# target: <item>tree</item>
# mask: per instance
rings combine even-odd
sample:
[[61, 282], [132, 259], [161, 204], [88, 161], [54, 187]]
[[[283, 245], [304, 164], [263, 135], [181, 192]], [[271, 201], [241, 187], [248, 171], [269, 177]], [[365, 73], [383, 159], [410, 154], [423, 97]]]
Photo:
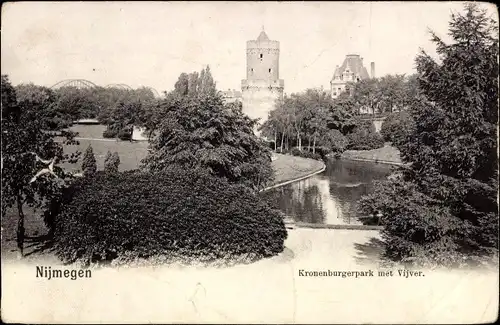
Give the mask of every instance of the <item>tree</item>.
[[72, 124], [72, 116], [60, 109], [59, 105], [57, 105], [57, 96], [55, 92], [46, 87], [38, 86], [31, 83], [29, 84], [23, 84], [16, 86], [16, 95], [19, 106], [31, 107], [40, 112], [40, 116], [43, 120], [43, 128], [47, 130], [59, 130], [66, 128]]
[[363, 110], [363, 111], [367, 112], [376, 113], [376, 109], [378, 108], [380, 99], [379, 79], [372, 79], [367, 79], [357, 82], [352, 85], [353, 90], [353, 94], [352, 99], [359, 111]]
[[189, 73], [181, 73], [177, 81], [174, 86], [174, 93], [180, 96], [188, 96], [193, 97], [211, 95], [215, 95], [216, 91], [216, 84], [212, 76], [209, 65], [203, 69], [200, 73], [196, 72]]
[[[54, 141], [53, 135], [43, 130], [45, 125], [44, 114], [35, 103], [41, 102], [33, 100], [23, 100], [18, 103], [15, 90], [10, 83], [7, 76], [2, 75], [1, 79], [2, 135], [2, 218], [8, 209], [16, 205], [18, 214], [17, 235], [17, 244], [19, 256], [23, 257], [25, 231], [24, 224], [24, 209], [25, 205], [37, 208], [48, 208], [51, 201], [58, 197], [65, 185], [65, 181], [71, 178], [70, 174], [66, 173], [58, 166], [59, 162], [75, 163], [80, 153], [64, 154], [62, 144], [69, 145], [78, 143], [74, 139], [74, 132], [62, 132], [63, 138], [63, 144]], [[39, 159], [53, 161], [53, 171], [57, 176], [47, 173], [34, 177], [42, 168], [47, 168], [47, 164], [40, 162]]]
[[329, 95], [325, 91], [314, 89], [307, 89], [303, 95], [305, 106], [304, 110], [305, 116], [304, 132], [309, 141], [308, 148], [310, 151], [312, 138], [312, 150], [314, 154], [316, 151], [316, 146], [318, 139], [326, 135], [328, 131], [327, 127], [329, 119], [329, 113], [333, 106], [333, 101]]
[[404, 107], [405, 93], [405, 75], [388, 75], [381, 78], [378, 83], [378, 102], [379, 108], [381, 112], [391, 113], [395, 110], [400, 110]]
[[201, 81], [201, 86], [199, 89], [199, 93], [202, 95], [215, 95], [216, 91], [216, 84], [212, 76], [211, 71], [209, 66], [207, 65], [202, 76]]
[[362, 209], [365, 214], [383, 212], [381, 222], [386, 225], [383, 235], [386, 242], [386, 252], [389, 257], [398, 260], [422, 261], [453, 266], [459, 261], [476, 262], [498, 251], [498, 168], [497, 145], [498, 97], [498, 38], [497, 23], [475, 4], [466, 4], [464, 14], [453, 13], [449, 25], [449, 34], [453, 42], [447, 44], [432, 31], [431, 35], [440, 59], [438, 61], [422, 50], [416, 58], [419, 90], [423, 97], [411, 104], [409, 111], [415, 121], [415, 130], [401, 146], [401, 158], [411, 166], [401, 170], [402, 179], [379, 185], [376, 193], [362, 200]]
[[117, 173], [119, 168], [120, 160], [119, 156], [117, 152], [112, 153], [108, 150], [105, 158], [104, 165], [104, 171], [107, 173]]
[[202, 168], [219, 177], [227, 178], [230, 182], [243, 183], [255, 189], [260, 188], [272, 179], [271, 154], [265, 143], [255, 136], [253, 131], [256, 121], [249, 118], [242, 112], [241, 107], [234, 105], [225, 105], [221, 96], [217, 95], [208, 95], [197, 98], [174, 96], [165, 102], [166, 107], [162, 109], [163, 113], [158, 132], [158, 136], [151, 141], [149, 154], [143, 161], [143, 167], [152, 171], [162, 170], [173, 164], [177, 164], [187, 168]]
[[121, 163], [120, 158], [118, 152], [115, 151], [113, 154], [112, 159], [113, 165], [116, 169], [117, 172], [119, 169], [120, 161]]
[[82, 170], [84, 175], [86, 176], [90, 176], [94, 175], [97, 171], [97, 165], [92, 146], [89, 144], [84, 154], [82, 162]]
[[327, 125], [329, 129], [334, 129], [338, 130], [345, 135], [351, 132], [356, 126], [356, 118], [358, 109], [357, 109], [353, 97], [346, 92], [342, 92], [340, 96], [335, 99], [333, 105], [330, 109], [330, 117], [328, 121]]
[[392, 142], [392, 145], [398, 148], [407, 141], [407, 137], [413, 133], [414, 129], [414, 122], [412, 117], [409, 112], [405, 111], [401, 111], [399, 112], [394, 112], [387, 116], [387, 118], [383, 121], [380, 132], [383, 137], [385, 141]]
[[334, 130], [330, 130], [324, 135], [320, 138], [320, 144], [328, 149], [337, 155], [340, 154], [346, 150], [348, 144], [348, 140], [347, 139], [340, 131], [333, 129]]
[[81, 89], [74, 87], [63, 87], [56, 90], [55, 93], [57, 97], [56, 110], [62, 115], [71, 117], [72, 121], [80, 119], [91, 118], [97, 118], [101, 109], [98, 94], [98, 90], [94, 89]]
[[188, 93], [189, 87], [188, 88], [189, 82], [189, 75], [186, 73], [182, 73], [179, 77], [177, 82], [176, 82], [174, 86], [174, 90], [177, 94], [181, 96], [185, 96], [189, 94]]

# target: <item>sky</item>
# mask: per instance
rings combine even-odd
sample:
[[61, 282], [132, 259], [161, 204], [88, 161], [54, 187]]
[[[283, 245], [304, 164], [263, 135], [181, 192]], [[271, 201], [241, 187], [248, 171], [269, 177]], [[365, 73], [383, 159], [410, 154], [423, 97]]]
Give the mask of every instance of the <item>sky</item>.
[[[434, 45], [430, 41], [429, 28], [446, 39], [450, 13], [463, 10], [463, 2], [144, 2], [15, 2], [2, 5], [1, 40], [1, 74], [8, 74], [13, 85], [31, 82], [49, 87], [64, 79], [86, 79], [102, 86], [115, 83], [123, 83], [135, 88], [142, 86], [154, 87], [158, 92], [172, 89], [181, 72], [199, 71], [208, 64], [220, 90], [239, 89], [246, 74], [246, 41], [257, 38], [263, 27], [269, 38], [280, 42], [280, 79], [285, 79], [285, 93], [299, 92], [308, 88], [321, 87], [328, 89], [336, 65], [341, 65], [346, 54], [360, 54], [364, 59], [364, 65], [370, 72], [370, 62], [375, 62], [376, 76], [400, 73], [414, 73], [414, 59], [420, 48], [434, 54]], [[496, 7], [492, 4], [480, 4], [498, 21]]]

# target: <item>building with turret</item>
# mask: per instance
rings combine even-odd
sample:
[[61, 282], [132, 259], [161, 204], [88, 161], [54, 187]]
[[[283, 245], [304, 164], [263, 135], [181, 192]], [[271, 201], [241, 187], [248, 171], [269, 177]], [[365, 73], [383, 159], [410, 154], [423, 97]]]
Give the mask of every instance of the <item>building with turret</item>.
[[331, 85], [331, 94], [332, 98], [337, 98], [340, 94], [346, 90], [347, 83], [351, 82], [355, 82], [371, 78], [375, 78], [375, 63], [371, 61], [371, 76], [369, 75], [367, 70], [363, 64], [363, 58], [356, 54], [348, 54], [344, 60], [343, 64], [340, 67], [337, 65], [330, 83]]
[[242, 80], [241, 84], [242, 96], [242, 104], [243, 112], [253, 119], [260, 118], [261, 125], [268, 118], [268, 114], [275, 106], [275, 102], [279, 99], [283, 98], [284, 84], [284, 80], [279, 79], [279, 65], [280, 43], [272, 39], [271, 41], [263, 29], [256, 40], [247, 41], [246, 58], [246, 79]]

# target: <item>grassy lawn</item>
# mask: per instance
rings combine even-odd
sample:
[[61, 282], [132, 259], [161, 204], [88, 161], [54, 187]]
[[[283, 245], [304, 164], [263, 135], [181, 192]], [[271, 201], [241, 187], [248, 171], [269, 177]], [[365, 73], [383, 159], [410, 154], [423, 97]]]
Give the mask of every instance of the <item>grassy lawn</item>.
[[288, 155], [276, 154], [277, 159], [272, 162], [275, 173], [275, 179], [274, 184], [277, 184], [296, 179], [303, 177], [320, 170], [324, 167], [324, 163], [320, 161], [294, 156]]
[[347, 150], [342, 154], [342, 158], [347, 159], [357, 159], [364, 160], [377, 161], [384, 162], [401, 163], [401, 160], [399, 150], [387, 143], [382, 148], [370, 150]]

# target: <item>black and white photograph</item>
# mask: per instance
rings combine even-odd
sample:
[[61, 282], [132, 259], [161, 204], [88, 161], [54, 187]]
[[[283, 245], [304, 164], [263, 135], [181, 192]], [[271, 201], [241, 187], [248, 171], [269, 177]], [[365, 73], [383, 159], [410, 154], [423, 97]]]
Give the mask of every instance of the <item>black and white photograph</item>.
[[156, 323], [161, 324], [457, 324], [494, 323], [499, 313], [499, 212], [498, 201], [499, 21], [497, 4], [485, 2], [253, 1], [182, 1], [24, 2], [2, 2], [1, 25], [1, 317], [3, 323], [38, 324]]

